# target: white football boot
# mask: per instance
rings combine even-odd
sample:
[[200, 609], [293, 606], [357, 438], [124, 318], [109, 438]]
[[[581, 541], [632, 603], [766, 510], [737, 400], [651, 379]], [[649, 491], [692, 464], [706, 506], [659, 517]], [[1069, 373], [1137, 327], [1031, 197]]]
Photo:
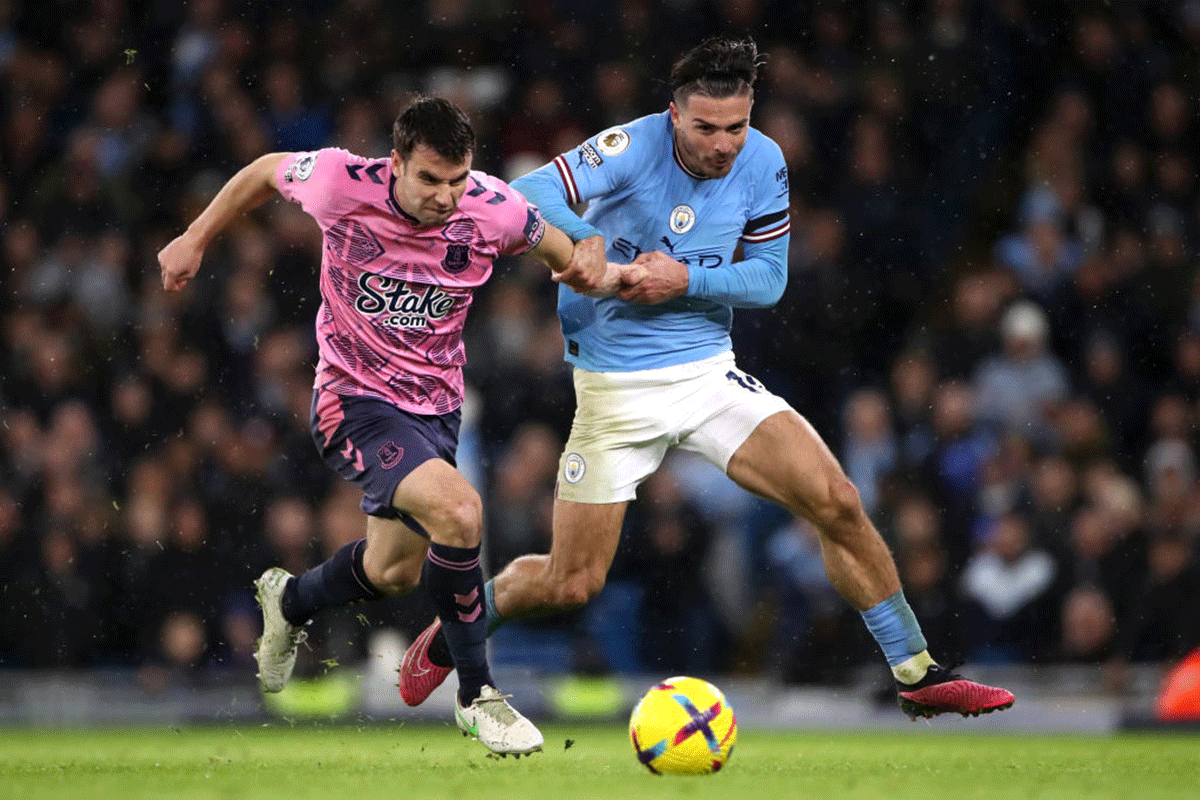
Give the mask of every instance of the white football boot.
[[307, 635], [302, 626], [291, 625], [283, 616], [281, 602], [286, 583], [293, 576], [282, 568], [275, 567], [267, 570], [255, 581], [257, 601], [263, 613], [263, 630], [255, 656], [259, 668], [258, 677], [263, 691], [273, 693], [281, 691], [291, 677], [296, 661], [298, 645], [306, 640]]
[[503, 756], [511, 754], [517, 757], [541, 750], [544, 742], [542, 734], [532, 723], [513, 708], [507, 701], [508, 695], [503, 695], [491, 686], [484, 685], [479, 696], [465, 708], [456, 697], [455, 720], [465, 736], [471, 736], [493, 752]]

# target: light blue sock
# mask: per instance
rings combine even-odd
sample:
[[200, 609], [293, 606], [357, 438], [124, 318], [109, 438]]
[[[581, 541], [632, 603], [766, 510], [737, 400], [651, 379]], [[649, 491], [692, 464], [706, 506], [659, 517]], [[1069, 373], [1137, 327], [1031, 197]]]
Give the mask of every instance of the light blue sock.
[[877, 605], [861, 613], [866, 626], [881, 648], [890, 666], [895, 666], [926, 650], [927, 644], [916, 619], [901, 590]]
[[486, 582], [484, 588], [484, 603], [487, 627], [487, 635], [489, 636], [507, 621], [498, 612], [495, 604], [494, 591], [494, 579]]

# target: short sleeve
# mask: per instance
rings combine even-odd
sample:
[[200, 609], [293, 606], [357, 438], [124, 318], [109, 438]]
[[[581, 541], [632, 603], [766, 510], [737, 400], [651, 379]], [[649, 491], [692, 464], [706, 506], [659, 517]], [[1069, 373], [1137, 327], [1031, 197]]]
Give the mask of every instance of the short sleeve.
[[336, 185], [346, 172], [345, 166], [350, 158], [356, 158], [347, 151], [334, 148], [327, 148], [316, 151], [294, 153], [282, 160], [276, 171], [276, 185], [281, 194], [289, 200], [298, 204], [309, 214], [320, 222], [339, 216], [339, 209], [335, 207], [345, 192]]
[[508, 255], [521, 254], [536, 246], [541, 240], [545, 232], [546, 224], [537, 207], [532, 204], [518, 191], [497, 178], [481, 173], [472, 173], [474, 185], [467, 193], [482, 191], [480, 199], [485, 199], [479, 207], [487, 210], [487, 225], [498, 252]]

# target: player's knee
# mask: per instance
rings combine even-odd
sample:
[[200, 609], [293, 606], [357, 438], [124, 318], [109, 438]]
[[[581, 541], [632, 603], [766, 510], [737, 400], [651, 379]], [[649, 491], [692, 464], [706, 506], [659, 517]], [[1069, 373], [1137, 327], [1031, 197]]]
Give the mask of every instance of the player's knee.
[[817, 524], [823, 534], [837, 540], [853, 537], [862, 526], [864, 512], [858, 490], [848, 479], [843, 477], [830, 481], [826, 494], [816, 505], [814, 509]]
[[421, 563], [414, 564], [407, 561], [402, 561], [390, 565], [385, 568], [372, 580], [377, 590], [388, 595], [403, 595], [412, 591], [419, 585], [421, 576]]
[[432, 513], [428, 531], [435, 542], [454, 547], [471, 548], [479, 545], [481, 541], [482, 525], [482, 502], [476, 494], [459, 498], [449, 499]]

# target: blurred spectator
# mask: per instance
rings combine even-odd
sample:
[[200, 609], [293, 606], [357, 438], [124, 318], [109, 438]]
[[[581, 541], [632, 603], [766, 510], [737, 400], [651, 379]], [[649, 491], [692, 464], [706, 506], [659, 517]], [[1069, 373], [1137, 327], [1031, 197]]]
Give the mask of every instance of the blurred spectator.
[[332, 115], [326, 107], [306, 103], [300, 70], [293, 64], [285, 61], [277, 61], [267, 66], [265, 71], [264, 94], [267, 101], [266, 122], [273, 140], [275, 150], [292, 152], [318, 149], [325, 144], [332, 131]]
[[1054, 608], [1049, 602], [1056, 570], [1055, 561], [1032, 541], [1028, 523], [1020, 515], [1010, 514], [996, 520], [989, 530], [981, 551], [969, 559], [963, 573], [962, 586], [964, 595], [972, 606], [969, 643], [971, 660], [1002, 662], [1026, 660], [1040, 652], [1045, 645], [1045, 627], [1037, 623]]
[[203, 681], [204, 657], [208, 649], [204, 623], [194, 612], [178, 611], [170, 614], [163, 620], [158, 636], [157, 650], [152, 661], [143, 666], [139, 672], [138, 679], [143, 688], [152, 692], [161, 692], [169, 690], [196, 686]]
[[921, 471], [921, 480], [945, 515], [945, 545], [956, 568], [961, 568], [972, 548], [970, 538], [978, 508], [978, 493], [983, 467], [995, 443], [975, 425], [975, 396], [967, 385], [955, 382], [943, 382], [936, 387], [933, 403], [934, 446]]
[[1106, 331], [1096, 331], [1085, 347], [1083, 373], [1080, 379], [1081, 390], [1099, 409], [1112, 442], [1112, 455], [1120, 461], [1123, 468], [1128, 470], [1137, 466], [1133, 454], [1145, 450], [1145, 409], [1148, 401], [1144, 383], [1130, 374], [1127, 363], [1128, 355], [1116, 336]]
[[[542, 423], [526, 422], [514, 431], [507, 447], [500, 455], [491, 484], [491, 502], [486, 508], [488, 574], [495, 575], [516, 557], [531, 553], [548, 553], [550, 548], [554, 487], [562, 441], [555, 432]], [[576, 653], [573, 629], [576, 614], [518, 620], [506, 627], [492, 639], [493, 663], [535, 663], [548, 671], [564, 671], [572, 667]], [[628, 652], [634, 647], [631, 642], [612, 642], [612, 648]], [[616, 619], [609, 622], [614, 629], [624, 627]]]
[[934, 445], [934, 433], [932, 421], [933, 395], [936, 375], [934, 361], [925, 353], [916, 350], [899, 354], [892, 364], [890, 386], [890, 394], [898, 453], [897, 465], [906, 473], [921, 465], [929, 455]]
[[1066, 557], [1071, 521], [1077, 509], [1079, 494], [1079, 482], [1077, 472], [1066, 459], [1056, 455], [1049, 455], [1036, 462], [1032, 467], [1030, 485], [1030, 518], [1034, 539], [1061, 560]]
[[1079, 244], [1066, 238], [1063, 229], [1059, 200], [1049, 188], [1039, 187], [1026, 196], [1021, 213], [1020, 230], [1001, 239], [996, 246], [996, 262], [1015, 273], [1024, 291], [1044, 302], [1050, 302], [1078, 268], [1084, 254]]
[[1066, 592], [1078, 585], [1094, 585], [1106, 595], [1118, 615], [1123, 615], [1133, 601], [1133, 592], [1141, 582], [1144, 569], [1143, 536], [1139, 530], [1120, 524], [1120, 518], [1093, 506], [1084, 506], [1072, 519], [1068, 554], [1062, 561], [1060, 584]]
[[957, 380], [970, 380], [984, 360], [999, 352], [1001, 345], [997, 324], [1005, 293], [1005, 277], [994, 270], [965, 276], [955, 281], [951, 307], [952, 316], [947, 328], [936, 336], [931, 353], [942, 377]]
[[630, 510], [627, 530], [637, 562], [636, 570], [644, 591], [640, 648], [642, 668], [655, 673], [710, 673], [728, 666], [721, 658], [722, 633], [719, 620], [704, 581], [704, 571], [713, 536], [712, 526], [685, 498], [670, 469], [659, 469], [639, 489], [639, 498]]
[[1045, 313], [1032, 302], [1018, 301], [1005, 311], [1000, 324], [1003, 346], [1002, 353], [984, 362], [974, 376], [973, 385], [979, 400], [979, 417], [981, 421], [1018, 432], [1040, 443], [1050, 437], [1049, 416], [1055, 405], [1066, 398], [1068, 387], [1065, 371], [1057, 359], [1047, 348], [1049, 329]]
[[846, 606], [826, 576], [817, 533], [806, 521], [796, 520], [775, 533], [767, 542], [766, 555], [775, 594], [775, 614], [777, 622], [773, 629], [767, 665], [775, 675], [787, 683], [838, 681], [839, 660], [847, 657], [846, 640], [852, 627], [846, 622]]
[[15, 575], [6, 592], [8, 599], [4, 613], [15, 664], [29, 667], [58, 669], [97, 665], [104, 641], [96, 634], [101, 628], [100, 606], [104, 575], [84, 573], [74, 536], [68, 528], [54, 527], [43, 534], [37, 560], [27, 563], [25, 570]]
[[1068, 594], [1062, 605], [1060, 625], [1061, 631], [1059, 641], [1049, 655], [1049, 660], [1060, 663], [1100, 664], [1109, 660], [1115, 653], [1114, 641], [1116, 629], [1116, 621], [1111, 603], [1105, 593], [1097, 587], [1084, 584], [1077, 587]]
[[1130, 661], [1172, 661], [1181, 657], [1200, 644], [1200, 623], [1195, 612], [1195, 601], [1200, 595], [1200, 573], [1197, 569], [1195, 539], [1179, 531], [1160, 532], [1151, 537], [1148, 550], [1146, 579], [1121, 626], [1121, 656]]
[[897, 448], [892, 429], [888, 405], [884, 393], [874, 390], [860, 390], [846, 402], [846, 439], [841, 459], [848, 477], [858, 490], [867, 514], [874, 515], [879, 504], [883, 478], [897, 466]]

